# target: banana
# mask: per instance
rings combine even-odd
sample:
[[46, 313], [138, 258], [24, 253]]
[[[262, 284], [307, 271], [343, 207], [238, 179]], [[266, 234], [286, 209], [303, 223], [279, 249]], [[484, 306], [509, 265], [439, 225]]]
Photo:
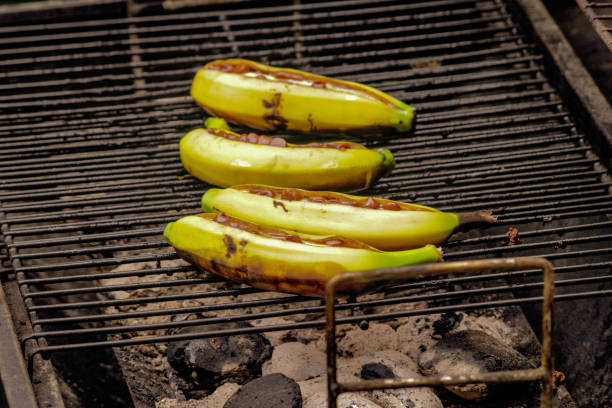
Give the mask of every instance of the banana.
[[[334, 275], [346, 271], [357, 271], [439, 261], [441, 256], [437, 248], [431, 244], [419, 249], [394, 252], [382, 252], [354, 240], [336, 236], [318, 236], [288, 232], [275, 228], [261, 226], [216, 213], [188, 216], [166, 225], [164, 237], [180, 256], [198, 267], [235, 281], [249, 284], [257, 288], [315, 296], [323, 296], [326, 282]], [[342, 288], [344, 292], [356, 293], [371, 288], [365, 283]]]
[[225, 189], [210, 189], [202, 196], [202, 204], [204, 211], [221, 211], [231, 216], [257, 223], [312, 234], [335, 234], [358, 240], [379, 249], [388, 251], [421, 247], [426, 244], [437, 244], [445, 240], [461, 224], [480, 222], [495, 222], [496, 218], [483, 211], [455, 214], [420, 205], [393, 201], [379, 198], [354, 196], [332, 192], [315, 192], [296, 189], [287, 189], [258, 185], [240, 185]]
[[234, 123], [268, 131], [293, 130], [304, 132], [333, 132], [366, 136], [411, 131], [415, 117], [414, 108], [374, 88], [359, 83], [340, 80], [288, 68], [278, 68], [243, 59], [229, 59], [210, 62], [196, 73], [191, 89], [191, 95], [199, 105], [211, 114], [225, 118]]
[[267, 136], [252, 133], [241, 135], [228, 130], [217, 129], [195, 129], [183, 137], [180, 142], [180, 156], [186, 170], [197, 178], [217, 186], [225, 187], [245, 183], [264, 183], [286, 187], [297, 187], [309, 189], [329, 189], [341, 191], [354, 191], [367, 188], [383, 176], [388, 175], [395, 165], [392, 153], [386, 149], [369, 150], [359, 143], [345, 142], [313, 143], [306, 145], [293, 145], [278, 137], [271, 138]]

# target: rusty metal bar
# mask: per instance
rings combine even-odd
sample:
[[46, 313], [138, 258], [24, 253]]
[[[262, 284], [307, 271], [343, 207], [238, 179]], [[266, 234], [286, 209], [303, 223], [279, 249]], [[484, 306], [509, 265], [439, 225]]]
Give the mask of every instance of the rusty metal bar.
[[612, 3], [600, 3], [584, 0], [576, 0], [576, 2], [585, 14], [590, 22], [593, 26], [603, 41], [612, 53], [612, 27], [605, 24], [602, 20], [607, 20], [612, 18], [612, 15], [598, 12], [598, 7], [605, 7], [612, 10]]
[[[554, 273], [552, 265], [545, 258], [501, 258], [492, 259], [456, 262], [450, 262], [358, 272], [349, 272], [336, 275], [329, 280], [325, 289], [326, 317], [327, 365], [328, 408], [337, 408], [337, 398], [339, 394], [350, 391], [362, 391], [374, 389], [409, 387], [428, 385], [448, 385], [481, 382], [506, 382], [542, 380], [541, 408], [552, 408], [552, 322], [554, 287]], [[395, 282], [423, 277], [433, 277], [448, 274], [495, 270], [516, 270], [523, 268], [536, 268], [542, 270], [543, 278], [542, 329], [542, 354], [541, 365], [538, 369], [508, 371], [470, 375], [374, 380], [367, 380], [351, 383], [337, 382], [337, 355], [335, 305], [338, 293], [355, 285], [368, 285], [384, 282]]]
[[5, 397], [8, 404], [11, 408], [36, 408], [38, 407], [32, 386], [22, 355], [21, 349], [12, 320], [5, 296], [3, 287], [0, 282], [0, 388], [3, 388]]

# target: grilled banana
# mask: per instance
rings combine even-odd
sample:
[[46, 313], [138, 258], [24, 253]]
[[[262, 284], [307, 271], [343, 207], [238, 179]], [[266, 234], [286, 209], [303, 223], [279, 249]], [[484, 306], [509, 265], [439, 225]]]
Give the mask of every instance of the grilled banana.
[[[232, 280], [249, 284], [258, 288], [322, 297], [327, 280], [336, 274], [345, 271], [364, 270], [440, 261], [440, 254], [435, 246], [429, 245], [418, 249], [394, 252], [382, 252], [350, 239], [336, 236], [317, 236], [287, 232], [279, 229], [261, 226], [226, 216], [222, 213], [187, 216], [167, 225], [163, 235], [181, 257], [201, 268]], [[359, 284], [341, 289], [346, 292], [358, 292], [366, 289], [367, 284]]]
[[304, 132], [335, 132], [367, 136], [385, 133], [406, 132], [412, 130], [415, 115], [414, 108], [374, 88], [362, 84], [330, 78], [293, 69], [273, 67], [243, 59], [229, 59], [210, 62], [197, 72], [191, 87], [191, 95], [201, 107], [210, 113], [235, 123], [263, 130], [294, 130]]
[[240, 185], [225, 189], [209, 189], [201, 199], [204, 211], [221, 211], [231, 216], [253, 222], [311, 234], [335, 234], [355, 239], [382, 250], [397, 250], [421, 247], [426, 244], [437, 244], [446, 239], [458, 225], [473, 222], [495, 222], [495, 217], [483, 211], [459, 214], [444, 212], [425, 206], [399, 202], [379, 198], [354, 196], [332, 192], [315, 192], [296, 189], [287, 189], [258, 185]]
[[271, 138], [267, 136], [251, 133], [242, 135], [219, 128], [214, 129], [196, 129], [184, 136], [180, 143], [180, 154], [185, 170], [201, 180], [222, 187], [245, 183], [263, 183], [286, 187], [297, 187], [309, 189], [327, 189], [343, 191], [354, 191], [367, 188], [391, 171], [395, 164], [392, 153], [386, 149], [369, 150], [359, 143], [345, 142], [313, 143], [306, 145], [293, 145], [278, 137]]

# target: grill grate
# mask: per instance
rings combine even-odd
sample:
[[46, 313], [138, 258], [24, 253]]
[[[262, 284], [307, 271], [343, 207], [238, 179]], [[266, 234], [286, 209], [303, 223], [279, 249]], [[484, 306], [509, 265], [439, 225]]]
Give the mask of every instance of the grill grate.
[[[545, 256], [556, 265], [558, 301], [611, 295], [612, 239], [612, 198], [606, 173], [544, 73], [543, 58], [522, 31], [502, 1], [359, 1], [299, 2], [272, 6], [257, 2], [169, 12], [145, 5], [141, 16], [1, 27], [0, 90], [0, 219], [4, 243], [0, 248], [5, 273], [17, 282], [34, 330], [26, 337], [37, 341], [34, 352], [44, 353], [89, 348], [141, 344], [189, 338], [323, 326], [324, 318], [284, 324], [261, 324], [259, 319], [324, 313], [321, 300], [265, 292], [235, 285], [210, 275], [200, 275], [180, 261], [160, 237], [164, 224], [184, 214], [199, 213], [199, 198], [207, 187], [184, 172], [178, 156], [178, 140], [190, 129], [201, 125], [205, 116], [188, 96], [191, 79], [201, 64], [214, 58], [243, 57], [368, 83], [416, 106], [420, 116], [415, 136], [372, 142], [392, 149], [398, 168], [367, 193], [389, 198], [414, 201], [447, 210], [491, 209], [500, 219], [496, 226], [457, 235], [444, 245], [446, 260], [527, 255]], [[343, 310], [428, 301], [430, 308], [368, 315], [371, 320], [420, 314], [540, 302], [541, 282], [535, 270], [490, 273], [403, 284], [390, 289], [384, 299], [350, 300], [338, 307]], [[173, 334], [175, 328], [230, 321], [250, 321], [254, 327], [192, 334]], [[505, 245], [507, 227], [518, 227], [523, 244]], [[339, 323], [364, 320], [364, 315], [346, 316]], [[200, 314], [194, 321], [180, 318], [190, 313]]]
[[580, 6], [603, 41], [612, 53], [612, 3], [608, 0], [592, 2], [594, 1], [577, 0], [577, 4]]

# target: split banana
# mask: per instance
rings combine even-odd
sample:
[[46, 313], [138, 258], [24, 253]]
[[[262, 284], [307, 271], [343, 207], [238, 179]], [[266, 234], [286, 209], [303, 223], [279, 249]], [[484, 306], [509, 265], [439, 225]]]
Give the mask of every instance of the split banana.
[[390, 173], [395, 165], [392, 153], [386, 149], [371, 150], [360, 144], [351, 142], [312, 143], [305, 145], [296, 145], [288, 143], [280, 137], [270, 137], [253, 133], [241, 135], [221, 128], [213, 129], [195, 129], [184, 136], [180, 142], [180, 156], [186, 170], [197, 178], [217, 186], [226, 187], [237, 184], [250, 183], [263, 183], [286, 187], [296, 187], [310, 189], [328, 189], [342, 191], [354, 191], [367, 188], [380, 178]]
[[461, 224], [480, 222], [495, 222], [496, 218], [484, 211], [455, 214], [420, 205], [393, 201], [379, 198], [354, 196], [332, 192], [316, 192], [297, 189], [287, 189], [258, 185], [240, 185], [225, 189], [209, 189], [202, 198], [203, 211], [222, 211], [230, 216], [265, 225], [273, 225], [284, 229], [314, 234], [335, 234], [358, 240], [381, 250], [397, 250], [421, 247], [426, 244], [436, 244], [442, 242]]
[[333, 132], [366, 136], [384, 133], [407, 132], [412, 129], [415, 116], [414, 108], [379, 90], [359, 83], [340, 80], [288, 68], [278, 68], [243, 59], [229, 59], [210, 62], [197, 72], [191, 87], [191, 94], [198, 104], [208, 112], [238, 124], [269, 131], [284, 130], [294, 130], [304, 132]]
[[[336, 236], [318, 236], [287, 232], [276, 228], [261, 226], [227, 216], [223, 213], [188, 216], [167, 225], [163, 236], [176, 250], [180, 256], [198, 267], [235, 281], [249, 284], [257, 288], [315, 296], [323, 296], [326, 282], [334, 275], [346, 271], [365, 270], [439, 261], [441, 256], [437, 248], [431, 244], [419, 249], [394, 252], [382, 252], [354, 240]], [[356, 293], [370, 288], [365, 282], [340, 289], [344, 292]]]

